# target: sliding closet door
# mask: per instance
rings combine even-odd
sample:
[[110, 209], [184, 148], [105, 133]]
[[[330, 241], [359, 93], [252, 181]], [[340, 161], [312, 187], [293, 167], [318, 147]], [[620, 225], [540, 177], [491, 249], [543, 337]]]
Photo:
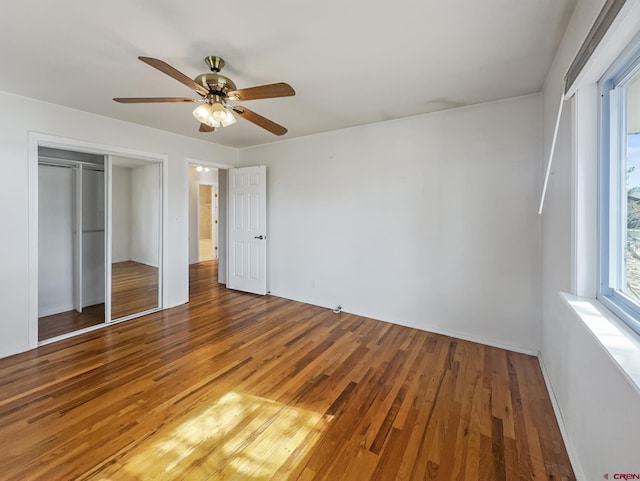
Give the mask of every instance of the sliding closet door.
[[162, 195], [161, 186], [161, 163], [113, 156], [110, 160], [110, 171], [111, 207], [109, 216], [110, 248], [108, 255], [110, 263], [111, 320], [120, 320], [138, 316], [161, 308], [161, 218]]
[[38, 340], [43, 341], [105, 323], [105, 213], [104, 156], [98, 155], [39, 147], [38, 188], [38, 236], [39, 240], [38, 261], [39, 265], [38, 274]]

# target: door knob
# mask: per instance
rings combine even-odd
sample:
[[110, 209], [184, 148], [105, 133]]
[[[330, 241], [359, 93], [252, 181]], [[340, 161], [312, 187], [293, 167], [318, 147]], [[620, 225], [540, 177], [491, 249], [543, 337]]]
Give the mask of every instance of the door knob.
[[260, 235], [259, 236], [255, 236], [254, 239], [258, 239], [261, 240], [266, 239], [266, 236]]

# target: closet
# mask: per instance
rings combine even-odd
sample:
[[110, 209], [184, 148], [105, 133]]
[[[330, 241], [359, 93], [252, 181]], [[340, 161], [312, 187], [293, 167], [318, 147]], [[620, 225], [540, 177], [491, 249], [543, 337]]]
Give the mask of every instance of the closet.
[[162, 164], [156, 161], [70, 151], [40, 146], [38, 152], [38, 340], [43, 341], [110, 322], [126, 320], [160, 309], [162, 296]]
[[39, 341], [105, 322], [105, 160], [104, 156], [40, 147], [39, 151], [38, 174], [38, 242], [39, 246], [38, 265], [38, 292]]

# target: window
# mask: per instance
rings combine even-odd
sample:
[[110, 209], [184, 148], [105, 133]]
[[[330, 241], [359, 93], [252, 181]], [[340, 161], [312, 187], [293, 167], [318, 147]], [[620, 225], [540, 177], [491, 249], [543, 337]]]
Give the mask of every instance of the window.
[[601, 251], [599, 299], [612, 310], [637, 332], [640, 333], [640, 48], [635, 48], [618, 60], [601, 85], [601, 107], [600, 230]]

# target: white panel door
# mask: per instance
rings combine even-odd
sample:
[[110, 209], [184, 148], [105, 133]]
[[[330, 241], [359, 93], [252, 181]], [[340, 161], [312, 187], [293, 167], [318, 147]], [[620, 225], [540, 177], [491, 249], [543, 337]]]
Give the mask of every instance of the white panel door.
[[266, 276], [266, 166], [257, 166], [229, 170], [228, 185], [228, 266], [227, 287], [229, 288], [263, 295], [267, 293]]

